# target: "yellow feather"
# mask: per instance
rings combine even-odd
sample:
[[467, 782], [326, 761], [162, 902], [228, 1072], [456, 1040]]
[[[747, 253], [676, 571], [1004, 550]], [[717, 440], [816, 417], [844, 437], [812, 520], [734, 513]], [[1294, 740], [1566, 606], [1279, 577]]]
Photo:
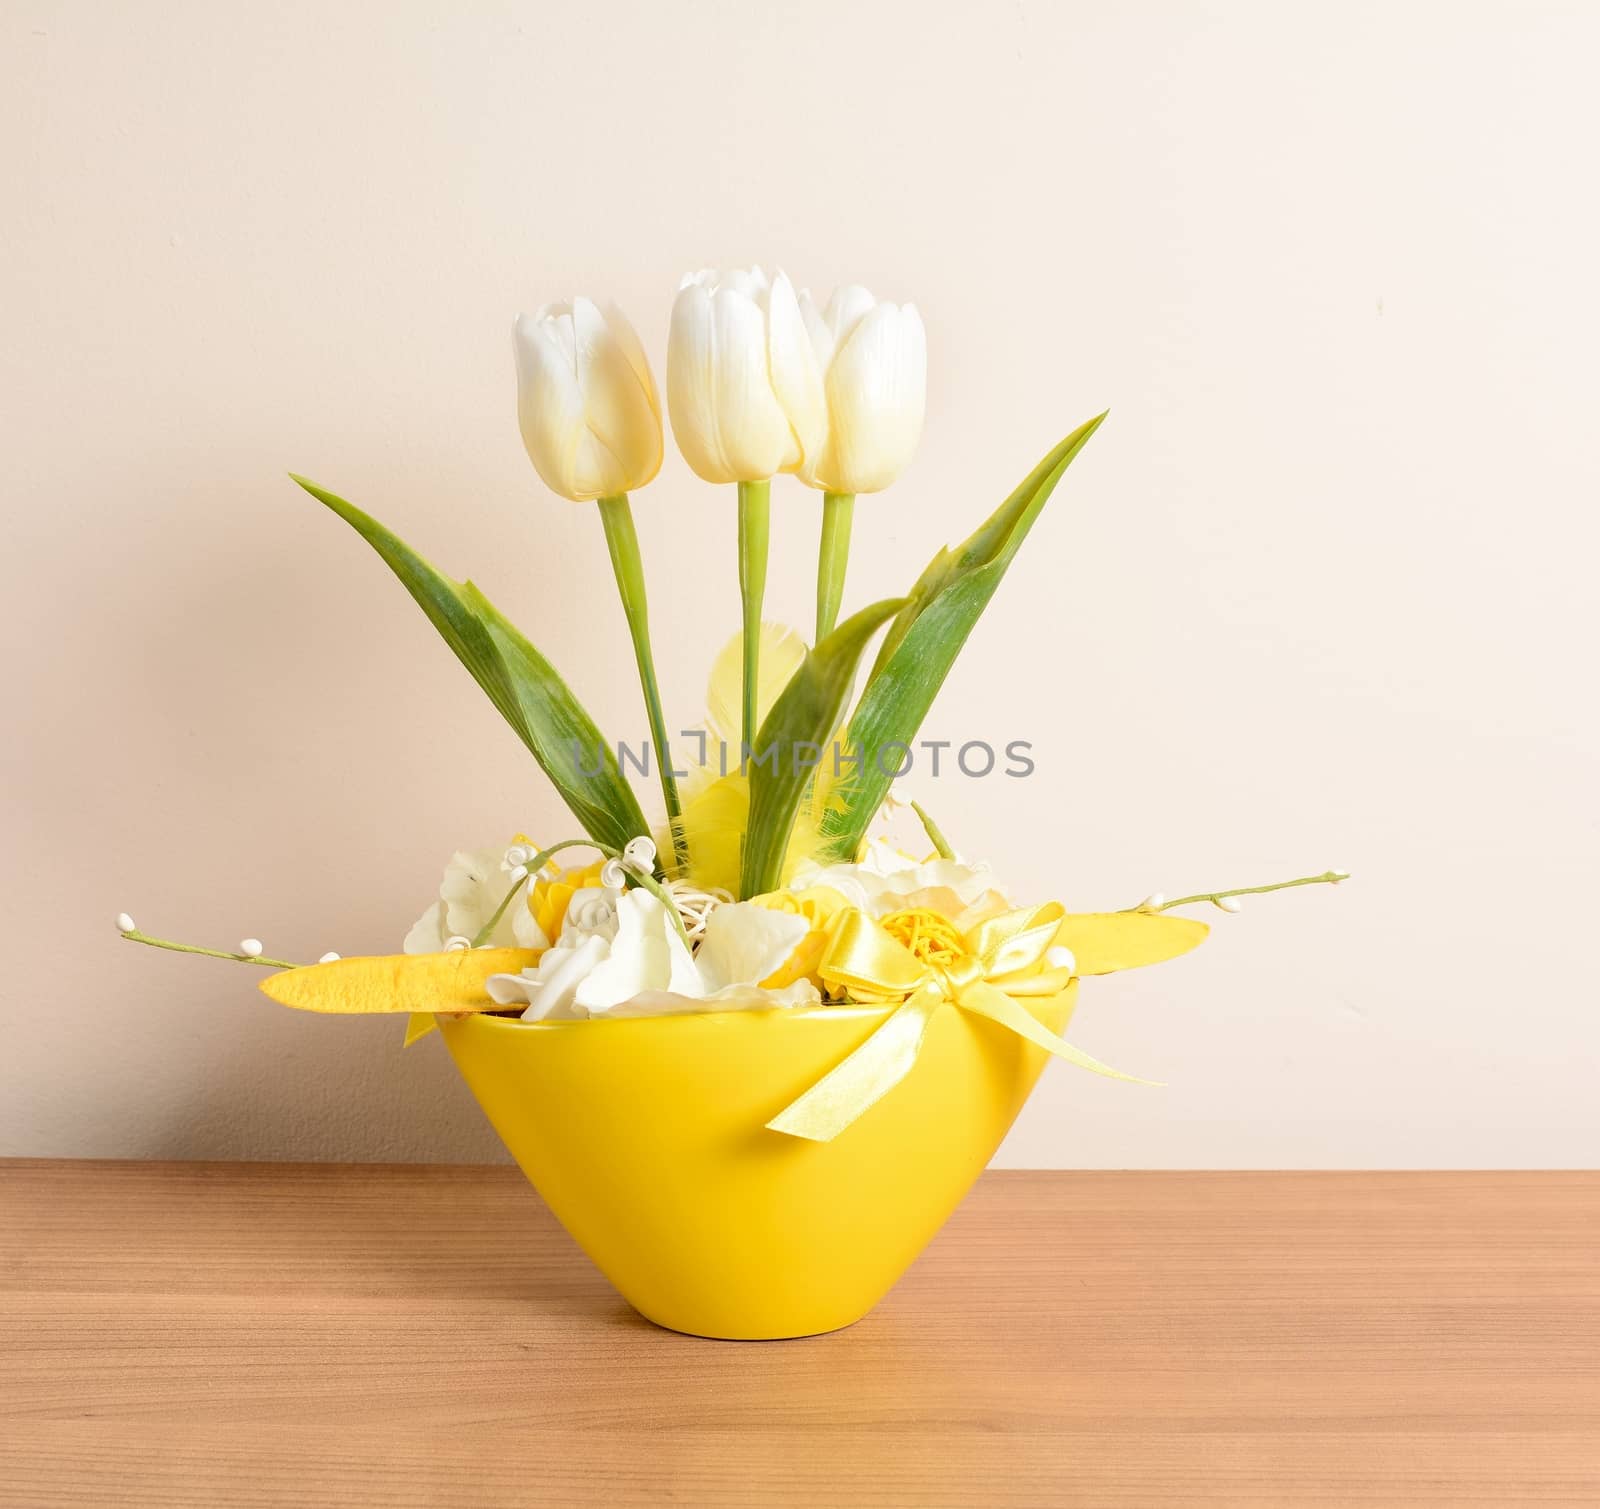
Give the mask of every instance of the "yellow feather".
[[[726, 776], [716, 776], [712, 766], [713, 777], [685, 799], [677, 826], [682, 834], [689, 857], [687, 880], [705, 890], [723, 889], [737, 896], [744, 834], [747, 825], [749, 804], [748, 777], [735, 770]], [[671, 853], [670, 846], [661, 852]]]
[[[743, 659], [742, 634], [731, 637], [713, 662], [707, 693], [707, 722], [713, 738], [736, 746], [740, 735], [742, 712]], [[783, 624], [763, 621], [761, 629], [757, 685], [757, 720], [759, 725], [803, 661], [808, 648], [798, 632]]]
[[[742, 638], [735, 634], [715, 659], [707, 688], [706, 759], [679, 786], [684, 801], [678, 827], [690, 857], [686, 878], [699, 887], [738, 893], [743, 840], [749, 813], [749, 779], [739, 772], [738, 732], [741, 718]], [[806, 861], [819, 858], [823, 846], [822, 823], [829, 809], [840, 805], [853, 772], [847, 762], [836, 762], [832, 743], [827, 748], [798, 815], [783, 869], [785, 883]], [[763, 623], [758, 690], [758, 715], [763, 719], [806, 655], [807, 645], [795, 631], [778, 623]], [[671, 853], [670, 835], [663, 835], [660, 852]]]
[[823, 862], [825, 857], [822, 852], [828, 841], [824, 833], [825, 821], [831, 811], [843, 810], [847, 795], [856, 776], [854, 765], [847, 758], [839, 730], [825, 747], [814, 777], [803, 798], [785, 856], [782, 874], [783, 883], [788, 884], [802, 865], [809, 861]]

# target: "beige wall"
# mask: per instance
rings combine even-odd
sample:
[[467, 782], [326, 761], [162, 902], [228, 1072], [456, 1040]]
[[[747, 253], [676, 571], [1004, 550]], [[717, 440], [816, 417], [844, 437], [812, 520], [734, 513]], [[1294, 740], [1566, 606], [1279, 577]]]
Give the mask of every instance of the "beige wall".
[[[595, 517], [540, 490], [516, 438], [508, 327], [514, 312], [578, 288], [619, 298], [659, 362], [677, 276], [705, 262], [776, 261], [816, 289], [850, 278], [924, 308], [933, 353], [928, 438], [902, 485], [861, 505], [851, 600], [902, 589], [937, 544], [965, 532], [1067, 427], [1108, 404], [1113, 412], [1025, 551], [933, 714], [930, 736], [1032, 739], [1035, 779], [922, 783], [947, 831], [1033, 893], [1092, 907], [1345, 865], [1352, 885], [1261, 900], [1180, 964], [1089, 986], [1074, 1034], [1088, 1050], [1171, 1085], [1149, 1092], [1053, 1068], [1001, 1157], [1026, 1165], [1564, 1165], [1600, 1162], [1593, 926], [1596, 897], [1597, 244], [1593, 176], [1600, 11], [1590, 4], [1176, 5], [618, 4], [6, 3], [0, 11], [0, 414], [4, 417], [5, 947], [0, 1153], [481, 1160], [497, 1150], [435, 1041], [401, 1056], [395, 1023], [305, 1018], [270, 1006], [247, 969], [134, 949], [111, 928], [122, 907], [151, 930], [225, 944], [252, 932], [291, 957], [395, 947], [456, 844], [567, 829], [539, 774], [380, 565], [283, 478], [300, 469], [363, 503], [520, 618], [611, 726], [637, 726], [636, 691]], [[673, 457], [638, 506], [671, 707], [691, 722], [707, 662], [736, 617], [731, 507]], [[783, 485], [776, 504], [773, 609], [805, 622], [817, 515], [813, 497]]]

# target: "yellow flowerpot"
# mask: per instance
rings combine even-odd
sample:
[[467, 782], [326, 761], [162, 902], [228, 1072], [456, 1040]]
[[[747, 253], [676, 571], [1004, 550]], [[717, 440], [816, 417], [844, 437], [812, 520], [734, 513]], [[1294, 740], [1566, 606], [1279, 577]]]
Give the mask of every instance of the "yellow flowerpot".
[[[651, 1321], [674, 1330], [727, 1340], [791, 1338], [831, 1331], [859, 1320], [884, 1296], [947, 1219], [993, 1155], [1031, 1091], [1049, 1055], [982, 1017], [946, 1004], [935, 1013], [914, 1067], [905, 1080], [830, 1143], [810, 1142], [767, 1129], [764, 1124], [854, 1050], [888, 1016], [888, 1008], [839, 1007], [546, 1023], [482, 1016], [439, 1020], [450, 1054], [493, 1125], [551, 1210], [626, 1300]], [[1061, 1033], [1076, 1002], [1076, 981], [1060, 995], [1026, 1003], [1042, 1023]]]

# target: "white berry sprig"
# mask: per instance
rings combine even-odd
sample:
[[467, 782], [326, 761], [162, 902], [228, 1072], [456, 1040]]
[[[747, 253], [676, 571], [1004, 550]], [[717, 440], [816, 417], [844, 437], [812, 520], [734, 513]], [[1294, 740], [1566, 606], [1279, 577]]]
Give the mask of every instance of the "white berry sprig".
[[1320, 874], [1263, 885], [1200, 893], [1169, 900], [1161, 893], [1155, 893], [1127, 911], [1157, 914], [1182, 906], [1207, 902], [1225, 912], [1237, 914], [1241, 909], [1240, 896], [1263, 894], [1296, 887], [1318, 884], [1338, 884], [1350, 878], [1349, 872], [1331, 869]]
[[[184, 953], [224, 959], [279, 969], [292, 969], [302, 967], [294, 962], [267, 957], [260, 939], [244, 938], [236, 951], [217, 950], [156, 937], [143, 932], [137, 928], [132, 917], [126, 913], [120, 913], [116, 919], [118, 931], [123, 938], [150, 946]], [[329, 957], [325, 956], [321, 962], [329, 962]]]

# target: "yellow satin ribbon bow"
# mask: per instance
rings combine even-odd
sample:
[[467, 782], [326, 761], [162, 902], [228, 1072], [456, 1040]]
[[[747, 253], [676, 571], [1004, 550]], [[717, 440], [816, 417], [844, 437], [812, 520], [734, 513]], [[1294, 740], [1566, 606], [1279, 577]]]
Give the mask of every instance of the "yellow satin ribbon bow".
[[863, 1002], [901, 1003], [881, 1026], [836, 1067], [766, 1124], [768, 1128], [813, 1141], [829, 1142], [875, 1104], [912, 1071], [933, 1014], [947, 1005], [987, 1018], [1050, 1053], [1105, 1076], [1149, 1084], [1113, 1069], [1075, 1048], [1036, 1019], [1018, 998], [1053, 996], [1066, 988], [1074, 971], [1045, 961], [1065, 913], [1059, 902], [1009, 912], [978, 925], [952, 949], [941, 938], [925, 948], [916, 936], [909, 948], [879, 922], [854, 909], [839, 916], [817, 973], [830, 988]]

